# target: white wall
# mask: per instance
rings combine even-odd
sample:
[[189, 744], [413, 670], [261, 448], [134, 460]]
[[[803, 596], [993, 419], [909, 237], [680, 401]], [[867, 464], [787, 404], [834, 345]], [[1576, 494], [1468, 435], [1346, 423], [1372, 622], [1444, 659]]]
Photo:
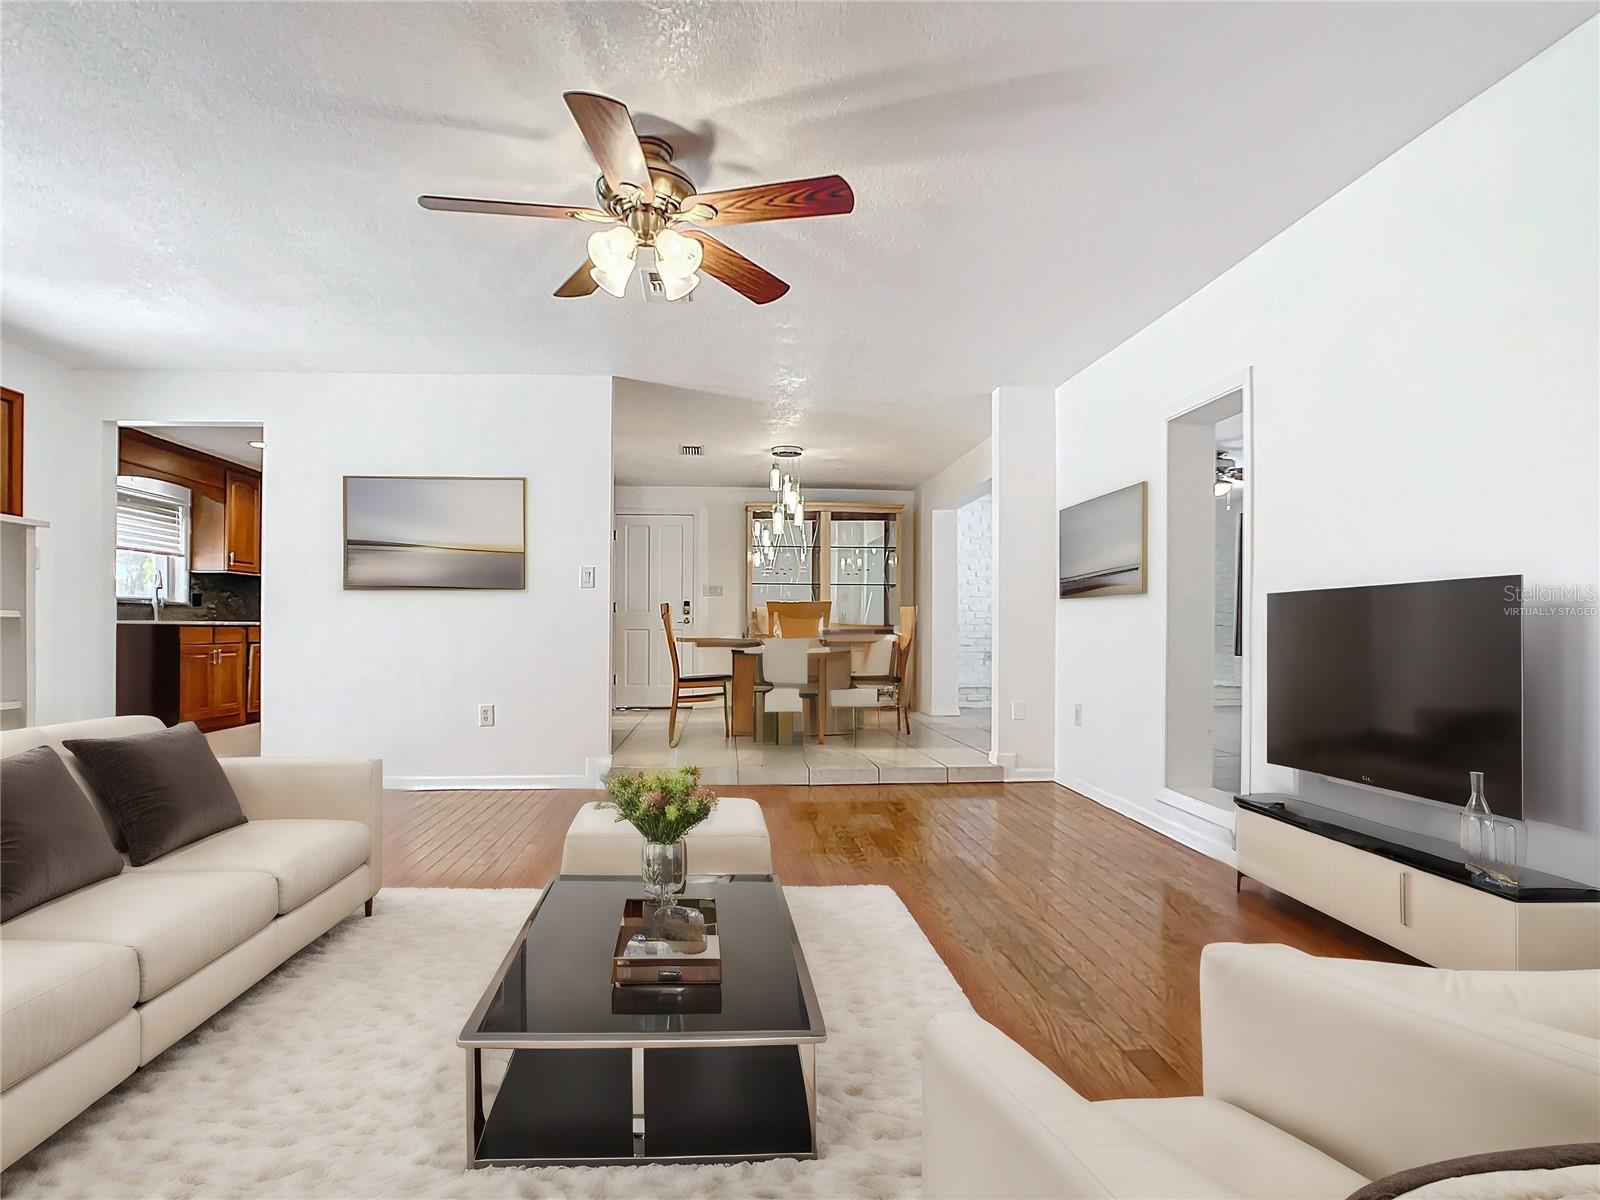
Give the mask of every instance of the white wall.
[[985, 440], [917, 488], [917, 569], [918, 625], [914, 678], [915, 706], [919, 711], [939, 715], [956, 715], [958, 708], [956, 533], [956, 510], [975, 497], [988, 492], [993, 470], [990, 440]]
[[[263, 747], [268, 754], [380, 756], [389, 780], [401, 786], [580, 785], [608, 761], [609, 599], [611, 507], [611, 394], [607, 378], [74, 371], [71, 402], [36, 410], [29, 396], [28, 477], [54, 480], [36, 515], [57, 522], [41, 571], [41, 598], [52, 607], [50, 640], [40, 645], [41, 707], [50, 721], [112, 712], [114, 679], [113, 508], [117, 421], [253, 422], [265, 427], [263, 487]], [[528, 588], [517, 592], [345, 592], [342, 587], [342, 476], [348, 474], [514, 475], [528, 478]], [[484, 701], [497, 706], [496, 727], [476, 728], [476, 705]], [[579, 590], [579, 567], [597, 567], [597, 587]]]
[[[1265, 594], [1288, 589], [1517, 571], [1534, 583], [1592, 585], [1600, 578], [1600, 405], [1600, 292], [1596, 211], [1600, 211], [1600, 21], [1592, 21], [1420, 137], [1196, 295], [1057, 390], [1057, 502], [1064, 505], [1140, 479], [1150, 480], [1150, 512], [1164, 512], [1164, 422], [1201, 388], [1253, 368], [1252, 503], [1254, 566], [1250, 627], [1254, 790], [1315, 790], [1319, 798], [1452, 837], [1457, 810], [1309, 780], [1265, 765]], [[1151, 521], [1149, 594], [1057, 606], [1058, 779], [1129, 810], [1152, 810], [1161, 787], [1165, 529]], [[1600, 639], [1590, 618], [1535, 617], [1526, 622], [1528, 769], [1531, 861], [1573, 876], [1600, 878]], [[1082, 728], [1070, 722], [1073, 702], [1086, 706]]]
[[[749, 622], [745, 604], [747, 562], [745, 504], [770, 501], [772, 495], [763, 484], [751, 488], [618, 485], [613, 489], [616, 512], [682, 513], [696, 516], [696, 632], [705, 635], [742, 636]], [[916, 525], [916, 494], [907, 491], [880, 489], [805, 489], [801, 471], [802, 485], [808, 504], [843, 500], [905, 505], [900, 527], [899, 572], [902, 603], [913, 603], [917, 555], [913, 542]], [[696, 649], [693, 664], [685, 662], [685, 671], [713, 672], [730, 670], [728, 650]], [[706, 597], [706, 586], [721, 586], [722, 597]]]
[[1053, 470], [1056, 418], [1054, 397], [1047, 388], [1001, 387], [992, 394], [993, 503], [995, 576], [993, 583], [995, 682], [992, 718], [994, 760], [1007, 769], [1007, 778], [1051, 778], [1054, 772], [1055, 676], [1054, 670], [1054, 610], [1057, 593], [1057, 527]]

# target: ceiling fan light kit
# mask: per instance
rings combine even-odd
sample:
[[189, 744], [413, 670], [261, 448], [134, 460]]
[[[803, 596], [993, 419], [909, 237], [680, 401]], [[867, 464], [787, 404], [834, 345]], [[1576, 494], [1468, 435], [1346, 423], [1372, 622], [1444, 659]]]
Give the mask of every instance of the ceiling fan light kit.
[[553, 294], [560, 298], [577, 298], [599, 290], [623, 298], [642, 247], [653, 251], [660, 295], [670, 301], [686, 297], [698, 286], [702, 270], [755, 303], [767, 304], [786, 295], [789, 285], [717, 239], [696, 228], [842, 214], [853, 211], [854, 197], [847, 181], [835, 175], [698, 194], [692, 180], [672, 163], [674, 149], [663, 138], [637, 135], [628, 108], [616, 99], [588, 92], [565, 92], [564, 98], [601, 170], [596, 189], [599, 208], [423, 195], [417, 201], [428, 210], [577, 220], [611, 226], [589, 236], [589, 258]]

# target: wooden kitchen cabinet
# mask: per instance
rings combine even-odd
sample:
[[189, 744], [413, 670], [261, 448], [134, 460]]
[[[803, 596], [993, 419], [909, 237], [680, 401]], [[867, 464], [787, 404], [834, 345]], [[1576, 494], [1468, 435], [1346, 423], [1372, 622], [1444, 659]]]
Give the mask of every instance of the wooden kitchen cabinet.
[[247, 719], [259, 720], [261, 705], [261, 644], [259, 627], [253, 627], [247, 630], [247, 666], [246, 711]]
[[261, 512], [261, 481], [260, 476], [229, 470], [226, 475], [225, 524], [225, 553], [228, 572], [260, 574]]
[[[206, 720], [216, 727], [227, 727], [245, 723], [246, 687], [245, 667], [246, 663], [245, 646], [242, 629], [219, 629], [214, 632], [240, 635], [236, 640], [219, 640], [214, 647], [214, 657], [210, 680], [210, 705]], [[180, 714], [180, 720], [189, 719]]]
[[191, 569], [198, 572], [226, 572], [260, 575], [261, 478], [251, 472], [226, 470], [221, 502], [201, 492], [194, 492], [191, 511], [192, 537], [190, 560]]
[[261, 474], [205, 453], [162, 440], [137, 430], [124, 428], [120, 433], [119, 474], [146, 475], [188, 487], [191, 493], [190, 570], [205, 573], [227, 572], [259, 575], [261, 571]]
[[249, 629], [256, 641], [248, 642], [246, 628], [237, 626], [162, 625], [139, 623], [118, 626], [117, 714], [151, 714], [171, 725], [193, 721], [205, 732], [244, 724], [259, 712], [259, 678], [250, 680], [250, 666], [259, 664], [259, 629]]

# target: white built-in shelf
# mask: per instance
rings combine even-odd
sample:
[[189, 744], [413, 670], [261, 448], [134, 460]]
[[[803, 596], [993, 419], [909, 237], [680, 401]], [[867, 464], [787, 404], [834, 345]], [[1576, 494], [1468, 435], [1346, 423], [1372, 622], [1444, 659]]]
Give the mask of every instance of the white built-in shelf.
[[12, 618], [13, 619], [21, 619], [22, 613], [18, 610], [7, 609], [5, 610], [0, 610], [0, 619]]
[[11, 701], [0, 701], [0, 711], [13, 711], [22, 709], [22, 702], [19, 700]]

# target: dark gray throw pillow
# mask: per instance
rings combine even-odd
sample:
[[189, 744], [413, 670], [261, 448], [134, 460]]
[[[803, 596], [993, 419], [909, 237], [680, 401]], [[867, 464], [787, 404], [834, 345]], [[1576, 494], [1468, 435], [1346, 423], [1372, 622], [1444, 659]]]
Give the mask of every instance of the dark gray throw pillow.
[[123, 863], [98, 815], [55, 749], [46, 745], [0, 759], [0, 921], [7, 921], [45, 902], [122, 872]]
[[132, 864], [140, 867], [178, 848], [246, 821], [236, 796], [204, 735], [193, 722], [164, 730], [111, 739], [75, 739], [62, 742], [73, 753], [123, 832]]

